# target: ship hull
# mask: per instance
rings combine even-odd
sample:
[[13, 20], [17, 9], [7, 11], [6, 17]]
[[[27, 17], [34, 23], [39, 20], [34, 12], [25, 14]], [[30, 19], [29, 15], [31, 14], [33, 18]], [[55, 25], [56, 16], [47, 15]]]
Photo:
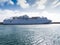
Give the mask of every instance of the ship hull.
[[37, 23], [31, 24], [33, 23], [25, 24], [19, 24], [21, 23], [17, 24], [11, 24], [13, 23], [9, 24], [11, 23], [7, 24], [6, 23], [4, 24], [3, 22], [3, 25], [34, 25], [45, 24], [52, 24], [50, 23]]
[[50, 19], [49, 21], [34, 21], [30, 20], [32, 21], [14, 21], [10, 22], [6, 21], [2, 23], [5, 25], [28, 25], [39, 24], [50, 24], [51, 23]]

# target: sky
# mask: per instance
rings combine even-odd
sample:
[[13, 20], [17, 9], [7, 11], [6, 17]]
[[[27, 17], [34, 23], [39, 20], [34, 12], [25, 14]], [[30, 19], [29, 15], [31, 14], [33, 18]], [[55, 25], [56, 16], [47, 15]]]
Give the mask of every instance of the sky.
[[4, 19], [16, 16], [21, 16], [26, 14], [27, 15], [30, 17], [34, 17], [32, 16], [36, 17], [34, 16], [46, 17], [54, 22], [60, 22], [60, 0], [0, 0], [0, 21], [1, 23]]

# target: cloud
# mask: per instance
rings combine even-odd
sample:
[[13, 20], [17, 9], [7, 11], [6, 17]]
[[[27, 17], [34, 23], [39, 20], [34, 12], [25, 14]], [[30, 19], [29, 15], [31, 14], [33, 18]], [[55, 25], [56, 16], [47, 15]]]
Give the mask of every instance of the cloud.
[[21, 6], [23, 8], [29, 8], [29, 5], [26, 0], [17, 0], [17, 5]]
[[16, 11], [10, 10], [0, 10], [0, 21], [1, 23], [4, 19], [16, 16], [21, 16], [26, 14], [31, 17], [32, 16], [38, 16], [40, 14], [37, 12], [23, 12], [15, 10]]
[[47, 11], [43, 11], [40, 15], [44, 16], [45, 17], [46, 17], [54, 22], [59, 22], [60, 20], [60, 16], [57, 16], [60, 14], [56, 13], [51, 13]]
[[32, 6], [36, 6], [37, 9], [45, 9], [46, 5], [45, 5], [47, 1], [48, 0], [37, 0], [37, 2]]
[[30, 17], [40, 16], [41, 18], [43, 16], [48, 18], [49, 19], [53, 20], [54, 21], [60, 21], [59, 18], [60, 20], [60, 16], [56, 16], [59, 14], [54, 13], [50, 13], [46, 11], [42, 11], [41, 13], [39, 12], [32, 12], [34, 11], [30, 12], [23, 12], [15, 10], [16, 11], [10, 10], [0, 10], [0, 21], [1, 23], [4, 19], [17, 16], [21, 16], [26, 14]]
[[58, 3], [59, 0], [54, 0], [52, 4], [55, 5], [57, 3]]
[[14, 5], [13, 1], [9, 0], [8, 3], [9, 4], [10, 4]]
[[58, 6], [60, 6], [60, 4], [59, 0], [54, 0], [52, 4], [52, 8], [54, 8]]
[[13, 1], [9, 0], [0, 0], [0, 5], [3, 6], [4, 6], [4, 5], [7, 1], [7, 4], [12, 4], [13, 5], [14, 4]]
[[60, 6], [60, 2], [59, 1], [56, 5], [55, 4], [53, 8], [58, 7], [56, 6]]

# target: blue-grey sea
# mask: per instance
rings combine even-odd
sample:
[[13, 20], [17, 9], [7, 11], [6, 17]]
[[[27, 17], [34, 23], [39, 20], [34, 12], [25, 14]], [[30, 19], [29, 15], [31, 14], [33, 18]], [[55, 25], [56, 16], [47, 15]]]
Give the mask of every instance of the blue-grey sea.
[[43, 24], [45, 25], [42, 24], [40, 25], [0, 25], [0, 45], [60, 45], [60, 24]]

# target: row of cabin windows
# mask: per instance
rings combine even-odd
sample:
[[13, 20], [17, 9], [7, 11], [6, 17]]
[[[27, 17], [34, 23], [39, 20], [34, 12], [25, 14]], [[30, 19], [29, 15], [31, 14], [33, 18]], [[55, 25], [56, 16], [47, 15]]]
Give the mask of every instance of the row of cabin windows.
[[30, 18], [12, 18], [15, 19], [48, 19], [46, 18], [37, 18], [34, 17]]

